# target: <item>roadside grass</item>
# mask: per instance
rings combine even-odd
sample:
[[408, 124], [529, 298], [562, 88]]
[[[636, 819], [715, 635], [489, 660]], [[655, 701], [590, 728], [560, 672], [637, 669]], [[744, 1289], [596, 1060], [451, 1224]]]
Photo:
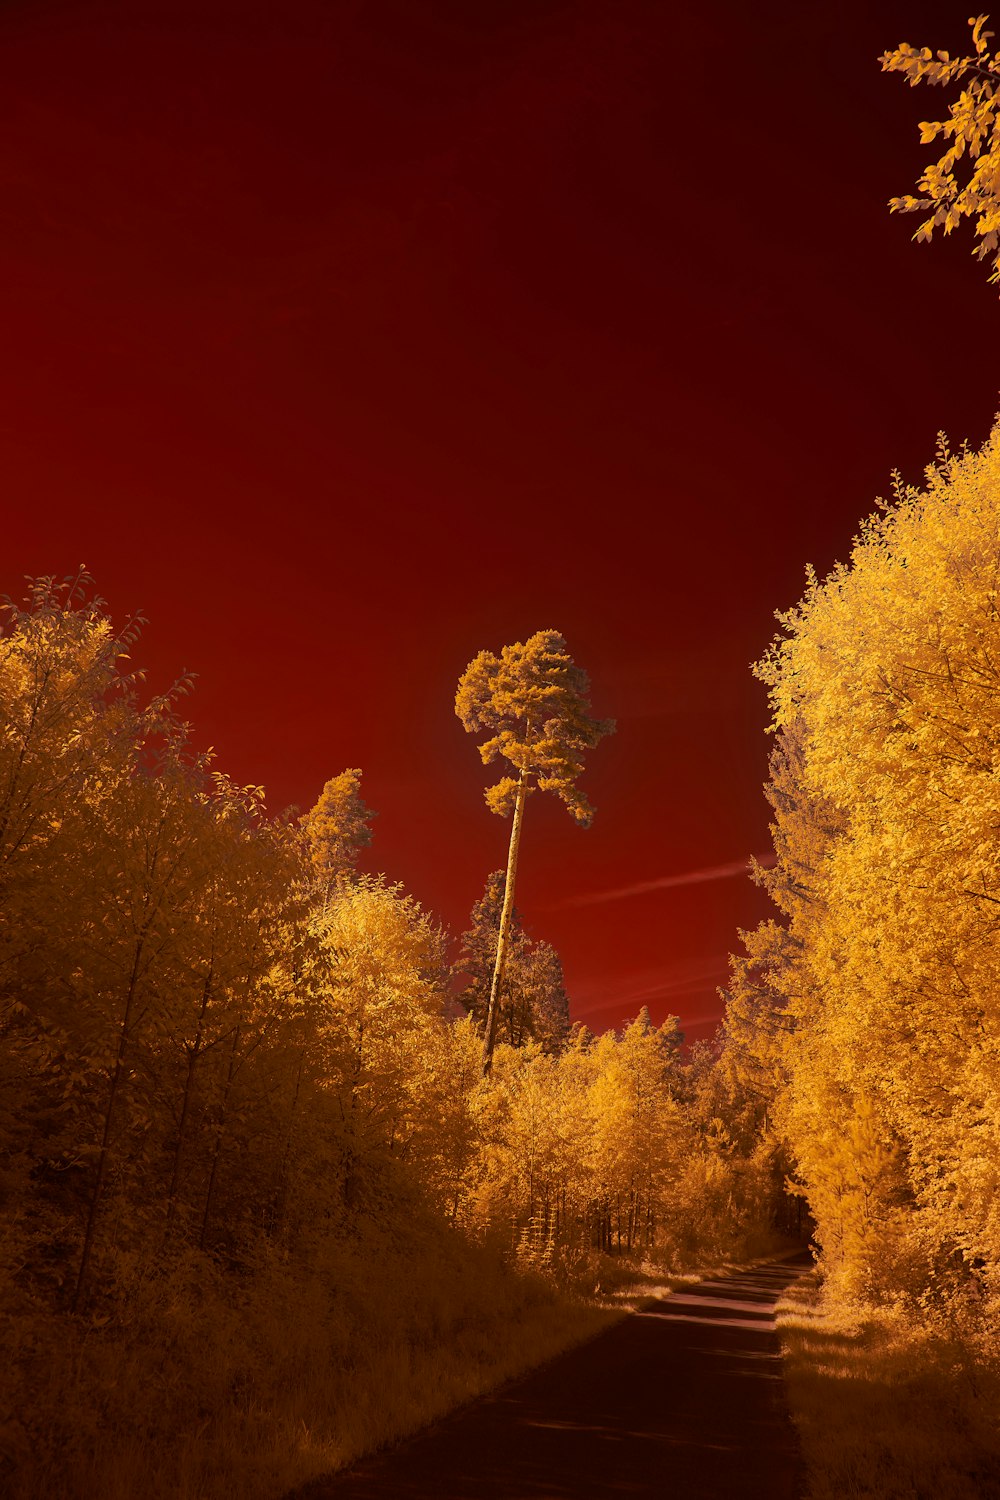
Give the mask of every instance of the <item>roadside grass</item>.
[[589, 1290], [589, 1283], [593, 1281], [593, 1297], [598, 1303], [623, 1315], [637, 1310], [652, 1299], [694, 1286], [704, 1280], [727, 1276], [802, 1250], [802, 1242], [778, 1233], [766, 1233], [748, 1241], [741, 1253], [719, 1253], [702, 1255], [680, 1254], [651, 1258], [602, 1255], [593, 1259], [591, 1273], [585, 1285], [582, 1277], [577, 1280], [582, 1290]]
[[[573, 1266], [516, 1267], [500, 1252], [414, 1216], [406, 1229], [388, 1233], [372, 1225], [359, 1237], [325, 1240], [305, 1261], [270, 1253], [236, 1277], [196, 1251], [183, 1252], [167, 1266], [120, 1257], [108, 1270], [116, 1315], [77, 1319], [44, 1308], [28, 1295], [11, 1269], [0, 1266], [0, 1493], [14, 1500], [277, 1500], [403, 1437], [599, 1333], [644, 1303], [699, 1279], [746, 1266], [751, 1257], [673, 1255], [667, 1263], [635, 1257], [583, 1255]], [[780, 1253], [783, 1243], [753, 1245], [751, 1254]]]
[[809, 1480], [807, 1500], [1000, 1500], [1000, 1368], [972, 1360], [968, 1346], [928, 1326], [916, 1326], [900, 1309], [855, 1310], [830, 1305], [823, 1298], [815, 1271], [793, 1284], [778, 1303], [778, 1327], [783, 1347], [789, 1404], [800, 1437]]
[[606, 1327], [622, 1314], [577, 1295], [560, 1294], [549, 1277], [516, 1270], [488, 1247], [414, 1223], [407, 1232], [328, 1244], [309, 1268], [269, 1257], [236, 1283], [197, 1253], [185, 1254], [170, 1268], [121, 1267], [116, 1319], [79, 1320], [45, 1311], [22, 1296], [15, 1282], [0, 1286], [0, 1337], [7, 1353], [0, 1369], [0, 1493], [13, 1500], [273, 1500], [413, 1431]]
[[318, 1403], [314, 1384], [308, 1394], [309, 1407], [322, 1409], [323, 1420], [311, 1428], [292, 1416], [288, 1438], [295, 1445], [300, 1469], [309, 1471], [296, 1480], [296, 1495], [304, 1477], [326, 1477], [369, 1453], [397, 1442], [462, 1406], [593, 1337], [618, 1320], [622, 1313], [591, 1300], [558, 1292], [552, 1283], [536, 1273], [508, 1273], [494, 1289], [501, 1294], [493, 1304], [449, 1333], [439, 1327], [418, 1347], [401, 1342], [395, 1333], [359, 1353], [364, 1376], [347, 1391], [330, 1392]]

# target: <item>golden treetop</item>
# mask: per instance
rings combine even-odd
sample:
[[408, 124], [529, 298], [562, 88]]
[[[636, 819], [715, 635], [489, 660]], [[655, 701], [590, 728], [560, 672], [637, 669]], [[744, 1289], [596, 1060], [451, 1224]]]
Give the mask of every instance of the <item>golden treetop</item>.
[[306, 835], [310, 862], [314, 872], [321, 879], [332, 880], [353, 870], [361, 850], [369, 846], [372, 839], [371, 822], [376, 815], [363, 801], [360, 794], [361, 770], [353, 767], [328, 780], [315, 806], [301, 819]]
[[[577, 821], [588, 827], [594, 808], [574, 784], [583, 768], [585, 752], [615, 730], [614, 720], [599, 720], [590, 715], [588, 676], [570, 658], [562, 635], [553, 630], [542, 630], [523, 642], [504, 647], [499, 656], [484, 650], [466, 667], [456, 694], [456, 712], [468, 733], [491, 732], [479, 748], [484, 765], [501, 756], [511, 765], [528, 788], [554, 792]], [[504, 817], [513, 807], [518, 781], [506, 775], [485, 793], [489, 808]]]

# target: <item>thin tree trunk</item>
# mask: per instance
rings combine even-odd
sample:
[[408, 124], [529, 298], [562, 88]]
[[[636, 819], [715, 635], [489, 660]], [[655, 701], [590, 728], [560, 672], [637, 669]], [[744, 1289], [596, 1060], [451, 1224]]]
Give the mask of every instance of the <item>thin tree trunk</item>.
[[167, 1231], [172, 1227], [176, 1211], [176, 1203], [180, 1180], [181, 1163], [194, 1086], [194, 1076], [201, 1053], [207, 1012], [211, 993], [213, 970], [211, 965], [203, 984], [203, 992], [194, 1045], [186, 1049], [187, 1068], [171, 1178], [167, 1198]]
[[507, 951], [523, 813], [527, 790], [526, 772], [522, 770], [518, 780], [509, 848], [504, 897], [498, 935], [497, 950], [486, 1022], [482, 1068], [484, 1077], [490, 1075], [499, 1014], [499, 997]]
[[225, 1086], [221, 1103], [219, 1118], [216, 1127], [212, 1158], [199, 1238], [199, 1248], [204, 1250], [206, 1246], [208, 1228], [213, 1201], [223, 1140], [227, 1121], [229, 1102], [236, 1071], [236, 1061], [241, 1032], [240, 1024], [237, 1024], [234, 1030]]
[[125, 1058], [129, 1040], [129, 1033], [145, 939], [144, 933], [136, 943], [121, 1025], [115, 1062], [112, 1072], [98, 1160], [96, 1177], [89, 1205], [80, 1264], [71, 1307], [72, 1312], [77, 1312], [82, 1301], [93, 1245], [98, 1208], [103, 1189], [110, 1147], [113, 1118], [117, 1099], [125, 1068]]
[[288, 1184], [294, 1132], [304, 1065], [305, 1045], [299, 1051], [296, 1077], [279, 1175], [273, 1231], [276, 1237], [280, 1232], [284, 1221], [288, 1197]]

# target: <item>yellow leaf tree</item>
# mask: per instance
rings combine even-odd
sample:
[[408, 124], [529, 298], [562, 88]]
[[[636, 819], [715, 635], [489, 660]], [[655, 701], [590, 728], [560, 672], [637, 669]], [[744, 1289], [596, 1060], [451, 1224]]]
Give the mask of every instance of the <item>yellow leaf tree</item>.
[[487, 804], [495, 814], [512, 819], [504, 895], [484, 1038], [483, 1072], [490, 1073], [498, 1018], [498, 1002], [508, 942], [523, 812], [527, 796], [535, 790], [552, 791], [581, 826], [589, 826], [594, 809], [575, 783], [583, 768], [585, 752], [614, 730], [614, 720], [598, 720], [590, 715], [588, 675], [574, 664], [562, 636], [554, 630], [541, 630], [524, 642], [504, 647], [499, 656], [484, 650], [467, 667], [459, 683], [456, 698], [456, 713], [468, 733], [488, 732], [490, 737], [479, 746], [484, 765], [500, 756], [517, 774], [504, 776], [485, 792]]
[[306, 836], [309, 863], [316, 879], [327, 892], [339, 878], [353, 873], [361, 851], [370, 845], [372, 838], [371, 822], [377, 815], [363, 801], [360, 794], [361, 769], [346, 770], [327, 781], [315, 806], [301, 820]]
[[1000, 432], [998, 427], [981, 452], [952, 455], [943, 443], [924, 490], [898, 487], [895, 502], [864, 524], [848, 564], [811, 583], [800, 605], [780, 616], [785, 631], [757, 670], [770, 687], [780, 755], [773, 763], [777, 864], [766, 883], [789, 921], [784, 933], [773, 923], [752, 934], [726, 1036], [745, 1059], [755, 976], [754, 1020], [766, 1020], [766, 1049], [757, 1051], [763, 1085], [776, 1081], [775, 1122], [784, 1133], [813, 1214], [828, 1276], [849, 1295], [868, 1299], [952, 1295], [971, 1313], [983, 1291], [1000, 1288], [1000, 1215], [997, 1211], [1000, 1111], [996, 945], [1000, 884], [997, 838], [1000, 761]]
[[[1000, 281], [1000, 52], [990, 56], [986, 46], [993, 33], [985, 31], [986, 15], [970, 18], [975, 56], [952, 58], [948, 52], [914, 47], [904, 43], [880, 56], [883, 71], [903, 73], [912, 87], [921, 82], [942, 86], [961, 84], [960, 96], [950, 105], [948, 120], [920, 122], [921, 144], [929, 144], [939, 138], [949, 144], [941, 157], [926, 168], [917, 185], [922, 196], [905, 195], [889, 200], [892, 212], [929, 212], [913, 236], [918, 241], [929, 241], [937, 227], [947, 235], [966, 217], [975, 219], [975, 231], [981, 241], [974, 252], [979, 259], [993, 257], [992, 283]], [[965, 182], [956, 174], [963, 156], [968, 166]]]

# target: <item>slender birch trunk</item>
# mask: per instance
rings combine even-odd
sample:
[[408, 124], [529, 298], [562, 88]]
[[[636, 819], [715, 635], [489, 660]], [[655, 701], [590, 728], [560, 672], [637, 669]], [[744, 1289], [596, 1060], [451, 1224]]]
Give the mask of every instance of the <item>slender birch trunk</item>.
[[519, 777], [515, 801], [505, 883], [504, 899], [499, 928], [496, 959], [492, 978], [484, 1041], [482, 1070], [484, 1077], [490, 1075], [499, 1014], [499, 999], [509, 938], [522, 820], [527, 791], [526, 771], [522, 770]]

